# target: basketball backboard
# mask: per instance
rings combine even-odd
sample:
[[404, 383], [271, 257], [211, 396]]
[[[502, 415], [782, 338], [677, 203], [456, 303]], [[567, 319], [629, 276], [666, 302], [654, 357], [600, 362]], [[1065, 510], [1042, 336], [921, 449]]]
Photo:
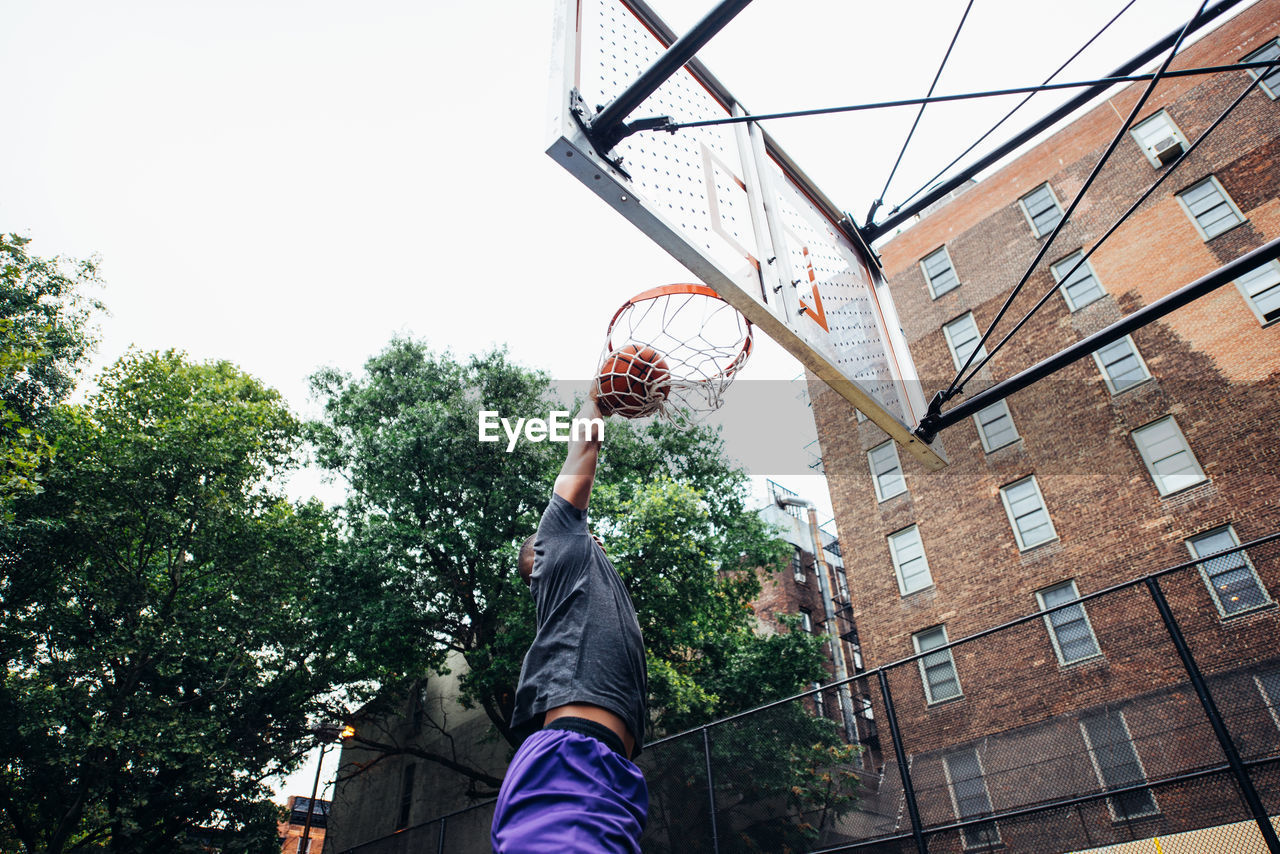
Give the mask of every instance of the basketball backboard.
[[[928, 445], [912, 433], [927, 409], [909, 350], [878, 262], [850, 222], [756, 123], [634, 133], [606, 152], [597, 151], [582, 125], [660, 57], [676, 36], [642, 0], [557, 0], [553, 65], [552, 141], [547, 153], [667, 251], [932, 470], [947, 465], [938, 442]], [[632, 117], [669, 116], [679, 123], [748, 113], [696, 59], [676, 71], [632, 113]]]

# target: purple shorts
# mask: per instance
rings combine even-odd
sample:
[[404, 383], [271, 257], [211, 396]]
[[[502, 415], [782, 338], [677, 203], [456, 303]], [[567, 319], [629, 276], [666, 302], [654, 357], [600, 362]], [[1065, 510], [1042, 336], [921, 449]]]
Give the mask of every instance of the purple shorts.
[[491, 837], [495, 854], [612, 854], [617, 851], [638, 854], [648, 808], [648, 790], [640, 768], [600, 740], [574, 731], [553, 728], [536, 731], [520, 747], [507, 770], [495, 808]]

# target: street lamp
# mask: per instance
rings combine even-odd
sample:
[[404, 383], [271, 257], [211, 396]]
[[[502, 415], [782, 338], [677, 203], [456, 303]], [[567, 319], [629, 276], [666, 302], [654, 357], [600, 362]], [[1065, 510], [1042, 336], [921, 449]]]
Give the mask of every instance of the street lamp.
[[355, 736], [355, 728], [348, 724], [341, 727], [329, 725], [318, 728], [313, 731], [321, 745], [311, 796], [309, 800], [306, 818], [303, 833], [298, 843], [297, 854], [309, 854], [309, 838], [324, 757], [330, 743], [345, 740]]

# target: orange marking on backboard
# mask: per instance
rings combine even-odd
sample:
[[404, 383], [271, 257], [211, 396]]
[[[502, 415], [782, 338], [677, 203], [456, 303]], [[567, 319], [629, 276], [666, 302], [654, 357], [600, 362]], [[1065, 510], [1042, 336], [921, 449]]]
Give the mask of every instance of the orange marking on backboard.
[[824, 310], [816, 281], [816, 273], [813, 266], [808, 247], [806, 246], [802, 250], [808, 273], [808, 278], [811, 285], [814, 306], [809, 306], [802, 296], [799, 301], [801, 313], [811, 318], [825, 331], [829, 332]]

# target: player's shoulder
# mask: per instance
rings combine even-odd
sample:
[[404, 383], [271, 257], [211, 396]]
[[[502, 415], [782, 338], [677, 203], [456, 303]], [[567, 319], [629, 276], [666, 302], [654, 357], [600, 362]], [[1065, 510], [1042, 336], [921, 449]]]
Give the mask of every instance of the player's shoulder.
[[542, 528], [545, 533], [586, 533], [587, 527], [587, 511], [574, 505], [558, 493], [553, 493], [542, 517]]

